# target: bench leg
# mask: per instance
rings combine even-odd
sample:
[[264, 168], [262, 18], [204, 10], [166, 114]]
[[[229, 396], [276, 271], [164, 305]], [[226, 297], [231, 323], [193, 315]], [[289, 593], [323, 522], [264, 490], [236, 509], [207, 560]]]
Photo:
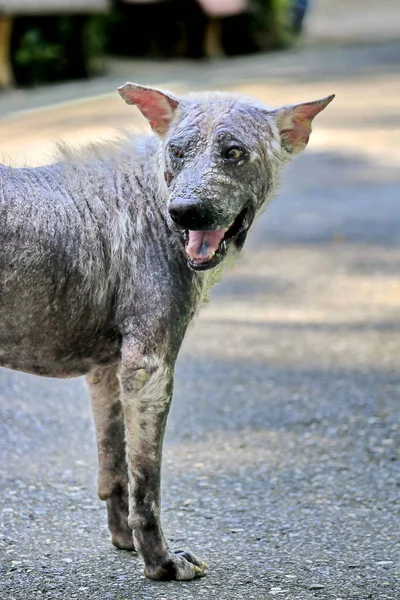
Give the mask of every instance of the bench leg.
[[205, 53], [208, 58], [218, 58], [224, 56], [224, 51], [222, 47], [221, 38], [221, 25], [219, 20], [217, 19], [210, 18], [206, 28], [204, 45], [205, 47]]
[[0, 87], [5, 87], [10, 86], [13, 82], [12, 70], [11, 65], [10, 48], [13, 19], [9, 16], [0, 15]]

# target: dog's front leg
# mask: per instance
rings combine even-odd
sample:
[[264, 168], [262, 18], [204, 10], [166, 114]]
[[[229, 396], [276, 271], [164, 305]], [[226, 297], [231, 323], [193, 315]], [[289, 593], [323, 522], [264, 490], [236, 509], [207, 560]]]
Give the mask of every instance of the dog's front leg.
[[160, 518], [160, 483], [163, 439], [172, 395], [174, 361], [165, 356], [137, 351], [134, 344], [125, 344], [122, 354], [121, 376], [122, 396], [125, 417], [126, 443], [129, 483], [129, 525], [133, 529], [135, 546], [143, 557], [145, 565], [145, 573], [150, 579], [165, 580], [171, 579], [182, 580], [189, 580], [204, 574], [205, 564], [191, 553], [182, 551], [173, 552], [169, 550], [162, 529]]

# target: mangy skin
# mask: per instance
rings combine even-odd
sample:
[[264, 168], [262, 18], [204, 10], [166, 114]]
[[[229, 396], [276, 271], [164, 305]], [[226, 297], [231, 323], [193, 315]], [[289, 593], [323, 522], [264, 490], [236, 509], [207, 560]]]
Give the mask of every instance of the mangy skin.
[[[92, 401], [98, 444], [99, 468], [99, 497], [106, 501], [112, 541], [118, 547], [138, 550], [144, 559], [146, 576], [155, 579], [192, 579], [203, 574], [207, 565], [189, 552], [172, 552], [167, 546], [160, 523], [160, 474], [163, 437], [172, 394], [174, 364], [187, 328], [215, 277], [215, 270], [196, 272], [188, 266], [182, 231], [172, 220], [168, 209], [179, 203], [199, 207], [199, 229], [214, 229], [230, 224], [245, 206], [249, 206], [247, 229], [274, 193], [282, 165], [307, 144], [312, 119], [333, 98], [272, 111], [253, 100], [219, 93], [199, 94], [180, 100], [160, 91], [127, 83], [119, 92], [128, 103], [137, 105], [158, 135], [133, 136], [118, 144], [89, 149], [82, 156], [64, 155], [57, 164], [36, 168], [0, 167], [0, 366], [45, 376], [68, 377], [86, 375]], [[246, 159], [229, 165], [221, 157], [221, 149], [229, 141], [246, 148]], [[176, 160], [168, 150], [170, 140], [184, 148], [184, 158]], [[247, 230], [229, 246], [231, 255], [242, 247]]]

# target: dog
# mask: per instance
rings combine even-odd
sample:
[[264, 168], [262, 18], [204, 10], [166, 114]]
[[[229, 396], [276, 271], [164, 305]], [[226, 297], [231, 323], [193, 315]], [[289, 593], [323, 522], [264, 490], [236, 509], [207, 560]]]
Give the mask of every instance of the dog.
[[118, 143], [88, 149], [82, 156], [71, 152], [54, 164], [35, 168], [0, 167], [0, 366], [44, 376], [59, 377], [85, 376], [91, 399], [97, 436], [99, 469], [98, 494], [106, 503], [112, 542], [118, 548], [138, 551], [143, 559], [147, 577], [158, 580], [189, 580], [203, 575], [208, 565], [188, 551], [170, 551], [163, 534], [160, 517], [160, 477], [162, 445], [172, 395], [174, 367], [186, 330], [227, 259], [238, 255], [257, 216], [265, 209], [276, 189], [283, 166], [307, 145], [313, 118], [329, 104], [334, 97], [271, 110], [256, 100], [225, 93], [198, 93], [180, 99], [167, 92], [127, 82], [118, 91], [127, 104], [136, 105], [150, 124], [153, 134], [130, 134]]

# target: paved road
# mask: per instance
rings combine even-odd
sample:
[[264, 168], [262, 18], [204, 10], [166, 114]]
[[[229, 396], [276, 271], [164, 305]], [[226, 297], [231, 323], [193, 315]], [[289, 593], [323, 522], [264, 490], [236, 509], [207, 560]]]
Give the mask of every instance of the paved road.
[[[128, 67], [134, 80], [168, 83], [177, 89], [201, 86], [240, 89], [275, 104], [317, 98], [336, 91], [338, 99], [317, 119], [310, 149], [290, 167], [278, 198], [256, 226], [242, 259], [217, 288], [188, 337], [178, 364], [175, 395], [165, 448], [163, 513], [166, 531], [173, 547], [189, 546], [211, 565], [206, 578], [191, 583], [153, 583], [144, 579], [140, 560], [112, 548], [108, 540], [104, 507], [96, 498], [96, 461], [93, 429], [83, 382], [47, 380], [0, 370], [0, 553], [0, 597], [6, 600], [62, 599], [169, 600], [256, 600], [278, 598], [289, 600], [396, 600], [400, 594], [399, 328], [400, 308], [400, 74], [398, 69], [400, 42], [386, 44], [312, 48], [280, 55], [255, 57], [188, 68], [184, 63], [172, 64], [165, 75], [165, 66], [121, 65], [114, 79], [125, 80]], [[133, 112], [112, 95], [2, 120], [0, 127], [0, 152], [32, 154], [31, 162], [41, 162], [49, 141], [62, 134], [70, 140], [110, 135], [116, 126], [138, 121]], [[95, 85], [112, 90], [113, 76]]]

